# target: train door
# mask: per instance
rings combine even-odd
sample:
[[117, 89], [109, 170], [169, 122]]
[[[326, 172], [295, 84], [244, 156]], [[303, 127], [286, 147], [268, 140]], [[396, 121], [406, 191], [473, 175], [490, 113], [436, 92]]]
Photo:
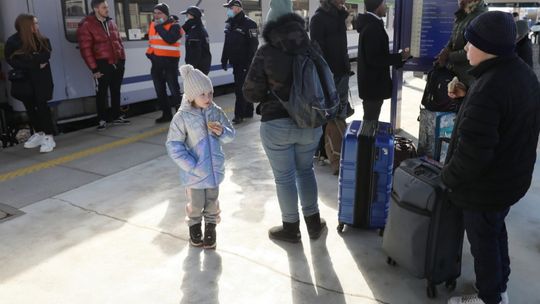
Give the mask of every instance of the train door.
[[[71, 99], [95, 95], [95, 86], [92, 78], [91, 73], [81, 57], [77, 41], [76, 33], [79, 22], [89, 13], [89, 0], [55, 0], [55, 6], [58, 10], [60, 14], [57, 26], [60, 37], [60, 41], [59, 45], [62, 50], [62, 59], [65, 78], [65, 87], [64, 87], [66, 99]], [[38, 1], [42, 3], [47, 1]]]

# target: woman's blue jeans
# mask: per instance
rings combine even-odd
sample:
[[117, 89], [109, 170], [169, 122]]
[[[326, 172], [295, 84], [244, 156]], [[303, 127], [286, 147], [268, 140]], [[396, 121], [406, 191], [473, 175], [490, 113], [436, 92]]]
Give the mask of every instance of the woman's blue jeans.
[[275, 180], [278, 199], [282, 215], [282, 222], [295, 222], [299, 220], [298, 203], [299, 197], [302, 208], [302, 212], [304, 216], [309, 216], [319, 212], [318, 203], [318, 191], [313, 166], [313, 156], [322, 133], [322, 128], [306, 129], [298, 128], [292, 119], [287, 118], [268, 121], [261, 123], [260, 133], [263, 146], [272, 168]]

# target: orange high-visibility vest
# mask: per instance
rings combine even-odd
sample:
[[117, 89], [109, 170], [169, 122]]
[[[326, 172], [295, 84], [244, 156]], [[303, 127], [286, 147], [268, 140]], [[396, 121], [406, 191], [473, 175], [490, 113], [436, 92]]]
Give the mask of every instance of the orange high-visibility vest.
[[[148, 54], [153, 54], [157, 56], [161, 56], [172, 57], [180, 58], [181, 54], [180, 47], [180, 40], [173, 44], [168, 43], [159, 35], [155, 29], [154, 22], [151, 22], [148, 34], [149, 46], [146, 52]], [[168, 31], [171, 27], [173, 23], [169, 23], [163, 26]]]

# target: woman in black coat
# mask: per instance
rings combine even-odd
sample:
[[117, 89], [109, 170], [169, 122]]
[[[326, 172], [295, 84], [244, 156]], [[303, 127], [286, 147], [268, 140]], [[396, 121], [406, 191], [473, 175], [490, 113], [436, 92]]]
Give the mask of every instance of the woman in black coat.
[[208, 75], [210, 71], [211, 61], [211, 55], [208, 34], [202, 22], [202, 12], [197, 6], [191, 6], [185, 11], [181, 13], [187, 15], [187, 20], [182, 27], [186, 34], [186, 55], [185, 60], [186, 64], [190, 64], [201, 71], [205, 74]]
[[13, 69], [10, 73], [11, 89], [11, 95], [15, 98], [21, 100], [25, 106], [31, 125], [35, 132], [24, 145], [25, 148], [33, 148], [40, 147], [40, 152], [44, 153], [52, 151], [56, 145], [53, 137], [54, 127], [50, 109], [46, 101], [52, 99], [53, 89], [53, 81], [49, 61], [51, 53], [51, 48], [49, 40], [40, 34], [37, 19], [34, 15], [22, 14], [16, 18], [15, 27], [18, 32], [8, 38], [5, 48], [5, 58]]

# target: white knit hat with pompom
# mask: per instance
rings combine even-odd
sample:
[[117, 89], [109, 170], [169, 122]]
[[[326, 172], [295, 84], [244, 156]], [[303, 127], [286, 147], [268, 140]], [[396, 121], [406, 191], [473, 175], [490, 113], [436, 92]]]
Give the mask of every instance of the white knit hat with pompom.
[[196, 97], [201, 95], [201, 94], [213, 92], [213, 86], [210, 78], [200, 71], [201, 70], [196, 69], [191, 65], [184, 65], [180, 67], [180, 72], [183, 79], [184, 92], [185, 98], [189, 101], [193, 101]]

